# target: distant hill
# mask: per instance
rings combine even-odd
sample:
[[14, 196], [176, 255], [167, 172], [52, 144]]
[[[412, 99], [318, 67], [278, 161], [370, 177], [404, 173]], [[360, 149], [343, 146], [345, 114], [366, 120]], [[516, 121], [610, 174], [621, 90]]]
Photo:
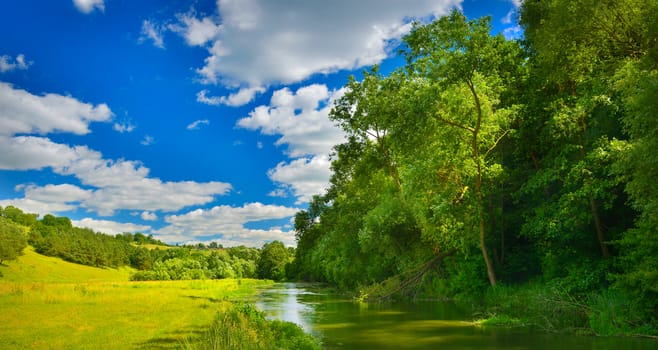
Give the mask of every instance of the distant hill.
[[24, 255], [13, 261], [6, 262], [5, 265], [0, 265], [0, 271], [4, 277], [0, 277], [0, 282], [33, 282], [66, 283], [99, 282], [113, 282], [128, 281], [132, 269], [126, 267], [118, 269], [91, 267], [67, 262], [59, 258], [49, 257], [36, 253], [33, 247], [29, 246], [24, 250]]

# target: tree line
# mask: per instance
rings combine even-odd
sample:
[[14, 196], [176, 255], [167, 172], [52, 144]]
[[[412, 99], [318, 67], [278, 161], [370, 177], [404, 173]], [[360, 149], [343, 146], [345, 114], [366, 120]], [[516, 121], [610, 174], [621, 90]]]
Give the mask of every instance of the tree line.
[[261, 249], [242, 246], [225, 248], [216, 242], [211, 242], [207, 245], [202, 243], [196, 245], [170, 246], [156, 239], [151, 235], [140, 233], [124, 233], [113, 236], [91, 230], [73, 226], [70, 219], [66, 217], [58, 217], [48, 214], [39, 220], [37, 214], [25, 213], [12, 205], [0, 209], [0, 263], [16, 259], [28, 244], [34, 247], [36, 252], [47, 256], [58, 257], [73, 263], [97, 267], [110, 267], [114, 268], [129, 266], [137, 270], [131, 276], [131, 280], [173, 280], [196, 279], [249, 278], [283, 280], [286, 276], [286, 268], [294, 255], [294, 249], [285, 247], [280, 241], [267, 242]]
[[533, 283], [559, 287], [569, 295], [584, 301], [595, 292], [612, 291], [637, 311], [631, 326], [658, 325], [658, 191], [654, 181], [658, 170], [658, 117], [658, 1], [526, 0], [518, 11], [524, 38], [510, 41], [492, 33], [490, 18], [468, 19], [457, 10], [428, 24], [415, 24], [402, 43], [405, 66], [385, 75], [376, 67], [364, 72], [363, 80], [349, 79], [346, 94], [337, 101], [329, 117], [348, 134], [348, 141], [333, 148], [331, 186], [294, 217], [298, 245], [289, 277], [332, 283], [346, 290], [376, 290], [381, 295], [451, 297], [480, 296], [499, 285], [516, 286]]

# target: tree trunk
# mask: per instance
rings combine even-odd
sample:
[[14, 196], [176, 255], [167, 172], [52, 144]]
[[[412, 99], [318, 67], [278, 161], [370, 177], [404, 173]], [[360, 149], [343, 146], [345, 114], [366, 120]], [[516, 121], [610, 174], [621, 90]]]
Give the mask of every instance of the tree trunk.
[[476, 192], [479, 227], [479, 232], [480, 248], [485, 262], [489, 281], [492, 287], [496, 287], [496, 279], [491, 258], [488, 253], [486, 246], [486, 231], [484, 213], [484, 207], [483, 198], [481, 190], [482, 184], [482, 160], [480, 159], [479, 144], [479, 140], [478, 138], [483, 116], [481, 104], [480, 100], [473, 83], [469, 80], [467, 80], [467, 84], [473, 96], [477, 113], [477, 119], [475, 127], [471, 130], [472, 136], [472, 156], [477, 165], [476, 184]]
[[484, 205], [481, 190], [482, 178], [481, 171], [481, 167], [478, 163], [478, 172], [476, 180], [476, 195], [478, 207], [479, 233], [480, 248], [484, 259], [487, 271], [488, 278], [491, 286], [494, 287], [496, 286], [496, 281], [495, 272], [493, 268], [493, 264], [491, 258], [488, 253], [486, 246], [486, 225], [484, 215]]
[[589, 200], [592, 212], [596, 230], [598, 243], [599, 243], [602, 255], [605, 258], [609, 258], [611, 255], [608, 248], [607, 244], [605, 242], [605, 236], [601, 222], [599, 213], [598, 208], [594, 199], [590, 193]]
[[490, 283], [492, 287], [496, 287], [496, 280], [495, 273], [491, 259], [487, 251], [485, 240], [485, 223], [484, 218], [482, 214], [480, 214], [480, 226], [479, 224], [480, 230], [480, 246], [484, 260], [486, 265], [488, 278]]

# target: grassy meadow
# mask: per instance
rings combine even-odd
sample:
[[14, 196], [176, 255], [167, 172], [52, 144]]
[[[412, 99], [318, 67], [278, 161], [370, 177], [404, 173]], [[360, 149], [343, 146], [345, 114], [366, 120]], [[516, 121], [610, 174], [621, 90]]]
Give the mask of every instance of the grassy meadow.
[[102, 269], [67, 263], [59, 259], [39, 255], [28, 247], [23, 256], [0, 267], [0, 271], [4, 276], [0, 280], [0, 349], [115, 349], [138, 348], [176, 348], [205, 333], [220, 313], [232, 308], [232, 300], [242, 300], [254, 294], [256, 287], [272, 282], [256, 280], [207, 280], [152, 282], [128, 282], [130, 269]]

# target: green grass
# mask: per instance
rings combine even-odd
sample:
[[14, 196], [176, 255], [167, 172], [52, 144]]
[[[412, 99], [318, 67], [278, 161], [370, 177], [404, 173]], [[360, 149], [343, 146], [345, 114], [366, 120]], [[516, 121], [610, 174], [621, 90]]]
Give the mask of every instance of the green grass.
[[10, 262], [0, 270], [4, 275], [0, 282], [0, 349], [20, 349], [29, 348], [52, 349], [116, 349], [139, 348], [178, 348], [189, 339], [199, 337], [207, 331], [221, 310], [230, 310], [234, 304], [231, 300], [242, 300], [255, 293], [255, 288], [272, 282], [253, 280], [207, 280], [152, 282], [128, 282], [129, 270], [100, 269], [68, 263], [58, 259], [41, 256], [28, 249], [19, 260]]
[[24, 255], [20, 256], [17, 260], [6, 262], [4, 266], [0, 265], [0, 273], [5, 276], [0, 277], [0, 281], [7, 282], [16, 282], [23, 283], [27, 282], [46, 283], [68, 283], [111, 282], [128, 281], [130, 275], [133, 270], [129, 268], [114, 269], [106, 268], [99, 268], [76, 264], [64, 261], [58, 258], [49, 257], [36, 253], [32, 247], [28, 246], [24, 251]]

